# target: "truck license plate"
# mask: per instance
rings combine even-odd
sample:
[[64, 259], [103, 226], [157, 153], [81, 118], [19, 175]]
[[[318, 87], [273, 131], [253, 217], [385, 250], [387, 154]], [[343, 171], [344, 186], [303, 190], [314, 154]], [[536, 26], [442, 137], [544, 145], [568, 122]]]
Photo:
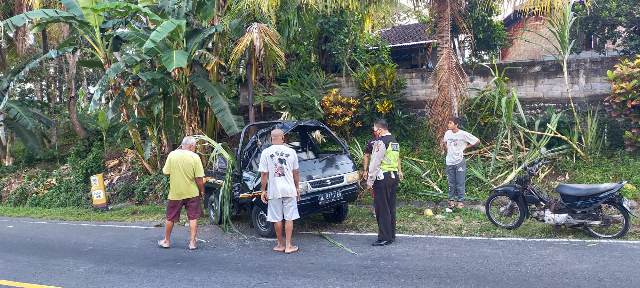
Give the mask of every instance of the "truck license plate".
[[340, 191], [331, 191], [333, 192], [328, 192], [320, 195], [319, 198], [319, 205], [324, 205], [333, 202], [337, 201], [342, 200], [342, 192]]

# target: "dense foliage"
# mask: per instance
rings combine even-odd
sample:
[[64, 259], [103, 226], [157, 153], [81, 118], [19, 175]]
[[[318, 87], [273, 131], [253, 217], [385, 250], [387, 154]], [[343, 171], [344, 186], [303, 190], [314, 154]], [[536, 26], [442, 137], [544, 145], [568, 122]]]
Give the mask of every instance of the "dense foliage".
[[573, 34], [581, 34], [586, 37], [578, 37], [582, 45], [577, 45], [577, 48], [584, 47], [587, 43], [583, 42], [588, 41], [595, 44], [594, 49], [604, 54], [607, 45], [614, 44], [617, 50], [628, 56], [632, 56], [640, 52], [640, 13], [638, 13], [638, 2], [635, 0], [599, 0], [593, 2], [590, 6], [582, 5], [576, 5], [576, 12], [578, 16], [577, 24]]
[[634, 59], [623, 59], [620, 63], [616, 65], [614, 71], [608, 71], [608, 77], [612, 85], [612, 93], [605, 101], [607, 110], [612, 117], [621, 122], [623, 126], [628, 129], [624, 132], [625, 146], [627, 151], [636, 151], [640, 146], [640, 54]]
[[465, 26], [453, 25], [454, 35], [469, 34], [464, 32], [470, 30], [473, 37], [464, 42], [471, 48], [471, 60], [476, 61], [487, 61], [499, 57], [501, 49], [508, 45], [507, 33], [503, 23], [494, 18], [500, 14], [500, 8], [496, 3], [479, 0], [470, 0], [465, 7], [463, 16]]
[[373, 123], [376, 119], [383, 118], [388, 118], [396, 112], [401, 110], [402, 98], [406, 84], [406, 80], [402, 79], [397, 73], [395, 65], [391, 64], [379, 64], [370, 67], [359, 72], [355, 75], [355, 79], [359, 94], [358, 96], [360, 104], [360, 118], [362, 123]]

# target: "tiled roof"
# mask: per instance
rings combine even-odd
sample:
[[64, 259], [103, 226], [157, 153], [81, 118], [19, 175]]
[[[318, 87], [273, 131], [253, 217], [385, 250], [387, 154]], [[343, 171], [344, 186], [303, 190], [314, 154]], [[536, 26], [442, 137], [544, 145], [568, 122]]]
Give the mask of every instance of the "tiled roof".
[[428, 37], [426, 32], [427, 28], [427, 24], [418, 23], [413, 24], [401, 25], [386, 29], [384, 29], [379, 31], [381, 38], [387, 41], [390, 46], [401, 46], [420, 43], [424, 43], [433, 40], [434, 37]]

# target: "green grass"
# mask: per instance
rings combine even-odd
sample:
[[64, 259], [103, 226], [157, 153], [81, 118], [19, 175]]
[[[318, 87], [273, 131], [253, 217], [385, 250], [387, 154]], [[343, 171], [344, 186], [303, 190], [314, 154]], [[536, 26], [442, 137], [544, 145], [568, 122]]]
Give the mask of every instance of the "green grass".
[[82, 208], [48, 208], [18, 207], [0, 206], [0, 216], [11, 217], [24, 217], [45, 219], [54, 220], [77, 221], [108, 222], [106, 221], [123, 222], [145, 222], [160, 221], [164, 219], [165, 211], [165, 207], [156, 205], [145, 205], [143, 206], [130, 206], [112, 209], [109, 211], [103, 211], [94, 209]]

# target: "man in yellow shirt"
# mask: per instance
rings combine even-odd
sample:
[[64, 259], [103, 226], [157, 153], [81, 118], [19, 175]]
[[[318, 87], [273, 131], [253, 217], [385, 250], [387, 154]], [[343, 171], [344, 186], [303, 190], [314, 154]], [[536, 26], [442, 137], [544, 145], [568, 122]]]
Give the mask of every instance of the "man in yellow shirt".
[[184, 206], [187, 212], [190, 230], [190, 241], [188, 247], [191, 251], [197, 249], [197, 220], [201, 215], [201, 198], [204, 192], [204, 169], [200, 157], [194, 152], [196, 147], [196, 140], [192, 137], [188, 136], [183, 139], [181, 146], [177, 150], [173, 151], [169, 154], [162, 172], [169, 176], [170, 186], [166, 216], [165, 235], [164, 239], [158, 241], [158, 245], [163, 248], [171, 248], [170, 237], [174, 223], [179, 220], [182, 207]]

